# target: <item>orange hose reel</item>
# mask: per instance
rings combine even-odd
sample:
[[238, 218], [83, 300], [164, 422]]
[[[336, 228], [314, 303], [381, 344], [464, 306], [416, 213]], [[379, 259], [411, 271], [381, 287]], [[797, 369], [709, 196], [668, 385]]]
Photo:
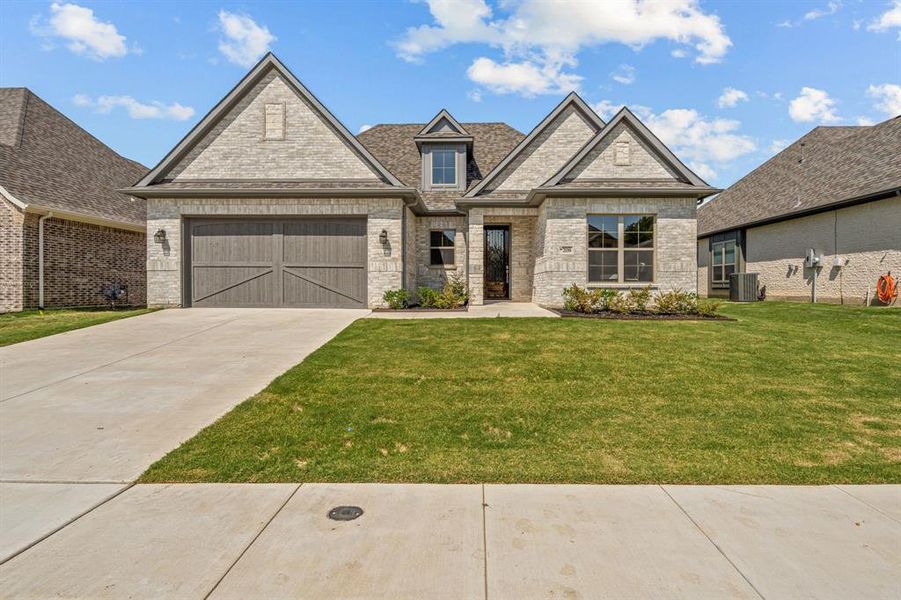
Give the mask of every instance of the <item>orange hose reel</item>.
[[888, 274], [879, 276], [877, 283], [876, 290], [878, 299], [884, 304], [891, 304], [897, 296], [898, 292], [896, 288], [896, 284], [890, 272]]

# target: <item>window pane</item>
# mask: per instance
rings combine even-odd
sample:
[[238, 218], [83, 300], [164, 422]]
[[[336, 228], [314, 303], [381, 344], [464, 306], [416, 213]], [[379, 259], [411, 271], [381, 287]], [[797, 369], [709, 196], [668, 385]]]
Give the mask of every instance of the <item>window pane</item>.
[[445, 230], [441, 232], [442, 245], [446, 247], [454, 247], [455, 230]]
[[617, 251], [589, 251], [589, 281], [598, 282], [614, 282], [618, 281]]
[[444, 173], [442, 168], [433, 165], [432, 174], [432, 183], [437, 184], [444, 183]]
[[723, 257], [723, 244], [713, 244], [712, 256], [713, 254], [712, 263], [714, 265], [721, 265]]
[[735, 272], [735, 266], [733, 265], [726, 265], [725, 268], [725, 276], [724, 281], [729, 281], [730, 280], [730, 276]]
[[624, 232], [624, 247], [630, 247], [653, 248], [653, 238], [654, 216], [623, 216]]
[[653, 252], [643, 251], [624, 251], [624, 281], [629, 282], [649, 282], [653, 281]]
[[735, 264], [735, 242], [728, 242], [725, 246], [725, 253], [724, 264]]
[[432, 248], [430, 252], [431, 264], [439, 266], [446, 265], [453, 265], [454, 261], [454, 249], [446, 249]]
[[618, 235], [617, 231], [618, 221], [618, 217], [593, 215], [588, 217], [589, 237], [589, 243], [590, 247], [601, 248], [618, 248]]
[[432, 153], [432, 184], [454, 184], [456, 179], [455, 174], [455, 168], [456, 152], [453, 150], [434, 150]]
[[723, 271], [723, 266], [714, 266], [713, 271], [713, 281], [717, 282], [721, 282], [724, 280]]
[[440, 245], [442, 237], [442, 231], [430, 231], [430, 246], [435, 247]]

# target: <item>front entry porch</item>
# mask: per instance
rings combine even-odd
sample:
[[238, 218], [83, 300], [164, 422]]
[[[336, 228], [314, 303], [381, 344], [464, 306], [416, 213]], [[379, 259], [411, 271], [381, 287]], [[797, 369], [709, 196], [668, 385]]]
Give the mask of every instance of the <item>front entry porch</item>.
[[487, 207], [470, 209], [468, 217], [468, 237], [470, 241], [467, 270], [469, 275], [470, 305], [477, 306], [493, 301], [504, 300], [516, 303], [527, 303], [532, 301], [537, 221], [537, 208], [509, 208]]

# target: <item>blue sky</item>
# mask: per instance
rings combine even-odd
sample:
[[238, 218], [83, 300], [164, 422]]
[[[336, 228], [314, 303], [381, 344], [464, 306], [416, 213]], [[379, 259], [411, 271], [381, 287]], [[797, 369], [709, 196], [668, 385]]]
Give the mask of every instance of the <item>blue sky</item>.
[[4, 2], [0, 6], [0, 86], [26, 86], [120, 153], [152, 167], [226, 93], [269, 48], [354, 132], [374, 123], [426, 122], [444, 106], [460, 121], [505, 121], [526, 133], [573, 88], [605, 117], [625, 103], [681, 157], [712, 184], [727, 186], [816, 125], [872, 124], [901, 113], [901, 0], [762, 2], [723, 2], [672, 0], [664, 3], [611, 0], [601, 3], [525, 0], [433, 0], [429, 2], [59, 2]]

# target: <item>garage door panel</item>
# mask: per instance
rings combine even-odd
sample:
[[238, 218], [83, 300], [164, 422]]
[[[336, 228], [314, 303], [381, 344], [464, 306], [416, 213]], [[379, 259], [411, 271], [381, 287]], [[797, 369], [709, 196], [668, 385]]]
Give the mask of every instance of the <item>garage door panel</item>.
[[285, 306], [308, 307], [330, 306], [359, 308], [365, 304], [365, 273], [363, 268], [329, 268], [306, 267], [285, 269], [283, 279]]
[[313, 218], [241, 220], [198, 220], [189, 222], [190, 240], [190, 275], [191, 301], [194, 306], [241, 307], [366, 307], [366, 267], [367, 251], [365, 218], [318, 217]]
[[192, 233], [192, 257], [194, 264], [217, 263], [229, 264], [240, 263], [261, 263], [272, 264], [274, 255], [273, 235], [275, 231], [275, 223], [269, 222], [215, 222], [211, 223], [201, 223], [194, 226]]

